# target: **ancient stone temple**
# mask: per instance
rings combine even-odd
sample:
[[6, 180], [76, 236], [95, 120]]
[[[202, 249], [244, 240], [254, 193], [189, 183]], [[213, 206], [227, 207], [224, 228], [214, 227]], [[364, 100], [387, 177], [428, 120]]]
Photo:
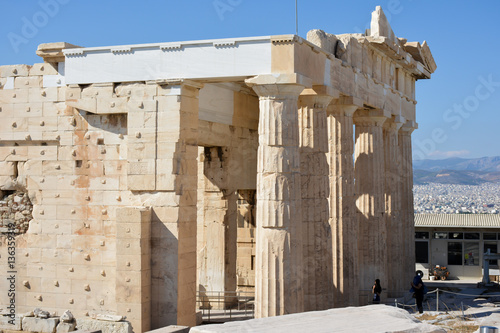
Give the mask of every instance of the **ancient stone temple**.
[[[38, 49], [43, 64], [0, 66], [0, 189], [6, 198], [0, 208], [10, 212], [2, 215], [0, 308], [10, 305], [8, 276], [15, 275], [15, 312], [21, 314], [36, 307], [58, 314], [69, 308], [77, 318], [97, 313], [125, 315], [137, 333], [172, 324], [196, 326], [197, 293], [255, 291], [255, 317], [262, 317], [368, 303], [367, 292], [378, 277], [393, 298], [406, 291], [414, 269], [411, 134], [416, 125], [415, 81], [430, 78], [436, 67], [428, 45], [396, 37], [379, 6], [372, 14], [371, 28], [364, 34], [332, 35], [317, 29], [309, 32], [306, 39], [291, 35], [84, 48], [66, 43], [41, 44]], [[8, 237], [15, 234], [15, 255], [9, 255]], [[14, 257], [12, 268], [7, 267], [7, 257]]]

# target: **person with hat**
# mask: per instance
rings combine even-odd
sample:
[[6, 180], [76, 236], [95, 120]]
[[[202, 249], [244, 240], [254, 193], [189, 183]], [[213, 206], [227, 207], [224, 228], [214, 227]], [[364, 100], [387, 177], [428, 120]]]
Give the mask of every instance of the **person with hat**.
[[419, 312], [421, 315], [423, 312], [423, 305], [422, 305], [425, 292], [425, 287], [423, 282], [422, 281], [423, 273], [421, 270], [417, 270], [416, 275], [411, 283], [411, 287], [410, 292], [413, 292], [413, 294], [416, 300], [416, 304]]

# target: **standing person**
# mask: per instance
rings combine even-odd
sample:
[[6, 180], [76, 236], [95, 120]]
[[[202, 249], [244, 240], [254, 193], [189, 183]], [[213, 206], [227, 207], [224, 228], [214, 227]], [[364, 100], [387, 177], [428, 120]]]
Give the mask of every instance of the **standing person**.
[[372, 288], [373, 298], [373, 304], [379, 304], [380, 302], [380, 296], [382, 289], [381, 285], [380, 284], [380, 280], [378, 279], [376, 279], [374, 284]]
[[419, 313], [422, 314], [423, 312], [423, 306], [422, 304], [425, 291], [425, 287], [423, 282], [422, 281], [423, 272], [421, 270], [417, 270], [416, 275], [411, 283], [412, 288], [409, 290], [414, 293], [414, 295]]

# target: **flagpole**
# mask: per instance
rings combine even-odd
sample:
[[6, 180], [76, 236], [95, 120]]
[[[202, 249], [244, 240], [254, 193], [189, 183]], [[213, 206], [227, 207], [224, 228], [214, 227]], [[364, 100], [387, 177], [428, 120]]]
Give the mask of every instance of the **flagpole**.
[[298, 35], [298, 10], [297, 1], [299, 0], [295, 0], [295, 6], [296, 22], [296, 35]]

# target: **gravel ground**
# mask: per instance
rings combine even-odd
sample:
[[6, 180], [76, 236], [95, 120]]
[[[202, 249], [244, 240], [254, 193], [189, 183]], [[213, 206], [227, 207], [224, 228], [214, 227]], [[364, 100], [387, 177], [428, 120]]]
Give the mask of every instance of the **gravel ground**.
[[[439, 289], [439, 295], [431, 290], [426, 296], [424, 300], [424, 314], [419, 314], [415, 311], [414, 300], [407, 304], [413, 306], [407, 309], [417, 319], [425, 323], [435, 325], [444, 328], [448, 332], [479, 332], [480, 326], [488, 326], [500, 328], [500, 289], [444, 287]], [[439, 298], [439, 305], [438, 309], [436, 308], [437, 302]]]

